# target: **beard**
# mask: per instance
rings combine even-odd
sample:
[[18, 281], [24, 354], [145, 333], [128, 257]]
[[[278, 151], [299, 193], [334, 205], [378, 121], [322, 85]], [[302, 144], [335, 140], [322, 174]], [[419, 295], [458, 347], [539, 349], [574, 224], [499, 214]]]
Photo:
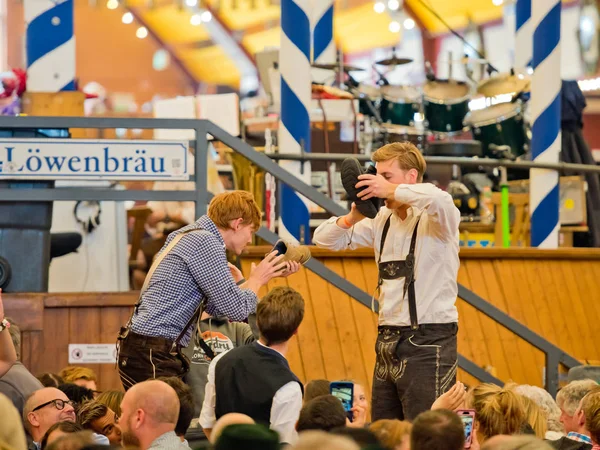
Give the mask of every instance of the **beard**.
[[140, 447], [140, 443], [139, 439], [135, 436], [135, 434], [129, 431], [122, 431], [121, 440], [123, 446], [126, 447], [135, 447], [139, 448]]

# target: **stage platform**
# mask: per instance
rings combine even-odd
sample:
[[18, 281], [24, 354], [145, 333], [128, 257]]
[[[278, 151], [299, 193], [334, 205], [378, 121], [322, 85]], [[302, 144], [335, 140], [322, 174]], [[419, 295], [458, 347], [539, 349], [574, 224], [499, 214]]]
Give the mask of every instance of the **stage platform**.
[[[582, 362], [600, 360], [600, 340], [597, 335], [597, 325], [600, 321], [600, 249], [563, 249], [546, 251], [534, 249], [461, 249], [460, 283]], [[375, 356], [374, 349], [377, 319], [368, 307], [352, 299], [310, 271], [303, 270], [288, 279], [275, 279], [268, 287], [287, 284], [299, 291], [307, 302], [305, 319], [290, 349], [289, 358], [293, 370], [304, 381], [317, 378], [350, 379], [363, 383], [370, 389]], [[137, 300], [138, 292], [121, 293], [3, 294], [7, 315], [13, 318], [23, 329], [22, 361], [35, 375], [45, 371], [56, 372], [68, 364], [68, 345], [73, 344], [114, 343], [120, 326], [128, 319], [131, 307]], [[460, 318], [458, 341], [459, 352], [503, 381], [543, 385], [544, 375], [544, 357], [542, 353], [459, 298], [458, 304]], [[362, 250], [335, 253], [314, 248], [312, 255], [331, 269], [371, 295], [376, 285], [376, 269], [372, 251]], [[104, 390], [120, 387], [114, 364], [89, 365], [99, 374], [99, 386]], [[252, 247], [242, 257], [243, 272], [248, 275], [251, 262], [256, 262], [268, 252], [269, 247]], [[459, 370], [459, 378], [469, 384], [477, 382], [471, 377]]]

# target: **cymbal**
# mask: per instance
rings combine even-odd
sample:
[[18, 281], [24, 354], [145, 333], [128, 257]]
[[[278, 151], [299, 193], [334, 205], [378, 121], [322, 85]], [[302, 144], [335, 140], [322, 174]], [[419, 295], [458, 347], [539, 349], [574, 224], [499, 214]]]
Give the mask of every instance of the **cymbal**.
[[523, 74], [513, 74], [506, 73], [502, 74], [497, 74], [480, 82], [477, 88], [477, 92], [487, 97], [494, 97], [500, 95], [518, 93], [528, 91], [530, 87], [530, 76]]
[[329, 64], [312, 64], [312, 67], [315, 68], [322, 69], [326, 70], [339, 71], [341, 67], [344, 72], [357, 71], [364, 71], [365, 69], [356, 66], [344, 65], [340, 66], [339, 64], [331, 63]]
[[392, 66], [408, 64], [413, 62], [413, 59], [409, 58], [400, 58], [396, 56], [394, 56], [391, 58], [385, 59], [375, 62], [375, 64], [380, 65], [388, 66]]
[[439, 61], [439, 64], [446, 64], [450, 63], [465, 64], [473, 63], [480, 64], [487, 64], [488, 60], [480, 58], [476, 58], [464, 57], [463, 58], [448, 60]]

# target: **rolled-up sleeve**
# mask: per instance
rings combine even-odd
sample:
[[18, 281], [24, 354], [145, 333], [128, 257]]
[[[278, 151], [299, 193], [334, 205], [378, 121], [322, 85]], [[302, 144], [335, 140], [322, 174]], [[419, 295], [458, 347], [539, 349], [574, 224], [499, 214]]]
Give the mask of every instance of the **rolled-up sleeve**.
[[402, 184], [397, 187], [395, 191], [395, 199], [399, 202], [416, 207], [424, 211], [429, 217], [432, 223], [437, 230], [440, 237], [447, 238], [455, 238], [460, 222], [460, 212], [456, 207], [450, 194], [438, 188], [430, 183], [422, 183], [418, 184]]
[[337, 225], [338, 217], [332, 217], [320, 225], [315, 231], [313, 238], [313, 242], [319, 247], [337, 251], [348, 249], [354, 249], [362, 247], [372, 247], [374, 242], [373, 219], [364, 219], [356, 224], [351, 229], [344, 229]]
[[183, 237], [182, 241], [188, 241], [185, 246], [178, 246], [178, 248], [193, 249], [178, 253], [185, 261], [198, 287], [207, 298], [206, 312], [212, 316], [225, 316], [234, 321], [244, 321], [251, 313], [255, 312], [258, 299], [257, 295], [250, 289], [241, 289], [235, 282], [228, 267], [225, 250], [222, 243], [214, 235], [195, 233], [190, 233]]

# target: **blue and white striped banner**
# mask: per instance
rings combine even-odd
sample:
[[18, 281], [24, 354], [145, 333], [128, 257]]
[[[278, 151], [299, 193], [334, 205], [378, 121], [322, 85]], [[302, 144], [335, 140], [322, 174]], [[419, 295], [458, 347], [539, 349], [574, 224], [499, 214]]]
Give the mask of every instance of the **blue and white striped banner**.
[[74, 0], [24, 0], [24, 12], [26, 24], [27, 90], [33, 92], [54, 92], [75, 90], [75, 41], [73, 27], [73, 16]]
[[[534, 162], [555, 163], [559, 161], [561, 146], [561, 94], [560, 35], [561, 0], [532, 0], [531, 19], [535, 28], [533, 39], [533, 62], [532, 91], [530, 104], [532, 121], [532, 156]], [[533, 247], [558, 248], [559, 216], [559, 176], [556, 171], [541, 169], [531, 169], [530, 176], [531, 243]]]
[[[336, 50], [333, 35], [334, 0], [313, 0], [311, 15], [311, 23], [313, 50], [313, 62], [323, 64], [336, 63]], [[318, 83], [326, 83], [331, 84], [334, 75], [332, 71], [312, 68], [312, 80]]]
[[531, 19], [532, 0], [517, 0], [515, 9], [516, 21], [515, 50], [515, 56], [514, 67], [518, 70], [524, 69], [531, 66], [532, 60], [533, 36], [534, 25]]
[[[279, 61], [279, 66], [281, 77], [281, 109], [278, 139], [280, 153], [300, 154], [302, 150], [309, 152], [311, 147], [310, 136], [311, 70], [310, 58], [311, 54], [310, 0], [281, 0], [281, 24], [282, 28]], [[309, 213], [308, 202], [287, 185], [281, 184], [281, 217], [279, 233], [283, 238], [293, 238], [306, 244], [310, 243]], [[282, 161], [281, 166], [295, 175], [307, 184], [311, 183], [310, 163], [304, 163], [293, 161]]]

